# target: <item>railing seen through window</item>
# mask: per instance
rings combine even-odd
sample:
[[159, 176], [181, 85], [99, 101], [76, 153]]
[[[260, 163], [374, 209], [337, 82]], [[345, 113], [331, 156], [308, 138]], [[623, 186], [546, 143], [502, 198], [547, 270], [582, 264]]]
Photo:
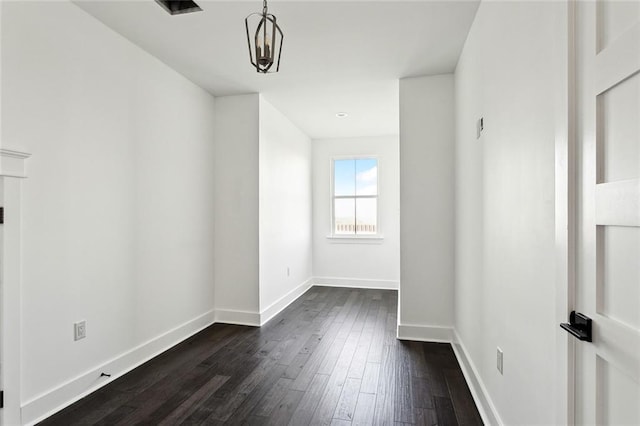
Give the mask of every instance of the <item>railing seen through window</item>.
[[377, 213], [378, 193], [378, 162], [376, 158], [354, 158], [350, 159], [334, 159], [333, 164], [333, 235], [374, 235], [378, 233], [378, 217]]

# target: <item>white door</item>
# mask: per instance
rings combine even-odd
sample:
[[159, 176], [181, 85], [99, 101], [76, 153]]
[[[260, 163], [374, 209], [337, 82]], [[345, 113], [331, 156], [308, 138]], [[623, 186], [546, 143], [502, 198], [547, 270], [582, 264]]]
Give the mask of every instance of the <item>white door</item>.
[[576, 1], [576, 129], [578, 160], [576, 271], [576, 310], [593, 319], [593, 343], [577, 342], [575, 348], [575, 420], [577, 424], [640, 425], [640, 1], [599, 0], [595, 1]]
[[[3, 298], [4, 290], [2, 278], [3, 276], [3, 265], [2, 263], [4, 259], [3, 255], [4, 231], [4, 226], [0, 223], [0, 390], [4, 389], [3, 373], [4, 343], [4, 331], [3, 327], [4, 323], [4, 311]], [[4, 204], [4, 178], [0, 177], [0, 209]], [[0, 413], [0, 426], [5, 425], [3, 413]], [[2, 211], [2, 219], [4, 215], [4, 211]], [[2, 399], [2, 406], [4, 404], [3, 397]]]

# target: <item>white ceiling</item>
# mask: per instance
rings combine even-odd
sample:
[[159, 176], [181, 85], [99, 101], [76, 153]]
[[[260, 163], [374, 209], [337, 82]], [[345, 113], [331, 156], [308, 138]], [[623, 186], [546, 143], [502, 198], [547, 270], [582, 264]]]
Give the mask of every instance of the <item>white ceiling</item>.
[[[447, 73], [453, 71], [480, 1], [318, 1], [296, 0], [269, 2], [269, 11], [276, 15], [285, 35], [280, 73], [265, 75], [256, 73], [249, 63], [244, 21], [245, 15], [262, 10], [262, 4], [260, 0], [243, 1], [195, 0], [204, 11], [188, 14], [171, 16], [153, 1], [115, 1], [77, 0], [78, 6], [216, 96], [260, 92], [270, 102], [312, 138], [348, 137], [397, 134], [399, 117], [398, 92], [398, 79], [403, 77]], [[347, 118], [339, 119], [334, 115], [341, 110], [350, 114]]]

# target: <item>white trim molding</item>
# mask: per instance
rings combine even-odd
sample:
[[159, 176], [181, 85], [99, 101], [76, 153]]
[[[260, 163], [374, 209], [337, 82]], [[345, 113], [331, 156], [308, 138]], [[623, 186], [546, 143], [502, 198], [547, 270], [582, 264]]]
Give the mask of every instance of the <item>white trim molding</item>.
[[261, 327], [296, 300], [312, 287], [313, 283], [313, 278], [309, 278], [298, 286], [274, 302], [269, 306], [259, 312], [217, 308], [214, 310], [215, 314], [215, 322], [219, 323], [250, 326], [255, 327]]
[[408, 324], [402, 324], [398, 323], [397, 330], [397, 338], [401, 340], [423, 341], [428, 342], [440, 342], [451, 343], [453, 336], [453, 328], [444, 326], [431, 326]]
[[245, 311], [235, 310], [219, 309], [215, 309], [215, 322], [219, 323], [251, 326], [256, 327], [260, 327], [260, 318], [261, 316], [259, 312]]
[[[555, 76], [554, 86], [555, 158], [555, 203], [555, 317], [558, 324], [566, 321], [575, 304], [577, 207], [577, 164], [578, 160], [576, 130], [576, 53], [575, 49], [576, 35], [576, 2], [571, 0], [563, 0], [554, 15], [556, 21], [553, 26], [555, 30], [553, 47]], [[574, 424], [574, 356], [575, 346], [574, 339], [560, 328], [556, 326], [555, 343], [554, 395], [556, 424]]]
[[31, 154], [5, 149], [0, 149], [0, 202], [4, 209], [5, 222], [0, 233], [0, 254], [2, 293], [0, 299], [0, 363], [2, 367], [2, 375], [0, 384], [5, 392], [4, 407], [0, 412], [0, 424], [21, 424], [21, 349], [21, 284], [22, 263], [21, 210], [21, 179], [26, 177], [25, 161]]
[[274, 317], [305, 293], [313, 286], [313, 278], [309, 278], [301, 284], [260, 312], [260, 326], [265, 324]]
[[471, 393], [482, 419], [484, 424], [489, 425], [504, 425], [487, 391], [487, 389], [478, 373], [476, 368], [456, 330], [452, 330], [454, 339], [452, 343], [452, 347]]
[[4, 149], [0, 149], [0, 176], [20, 178], [27, 178], [26, 169], [24, 160], [28, 159], [32, 155], [27, 153], [13, 150]]
[[354, 278], [324, 277], [313, 277], [313, 284], [316, 286], [337, 287], [356, 288], [373, 289], [394, 290], [398, 290], [399, 286], [399, 281], [389, 280], [362, 279]]
[[[214, 320], [213, 311], [209, 311], [150, 340], [77, 377], [26, 402], [22, 407], [22, 423], [28, 425], [33, 425], [68, 406], [162, 353], [213, 324]], [[100, 378], [102, 371], [112, 376], [105, 378]]]
[[384, 241], [384, 234], [375, 234], [377, 235], [356, 236], [330, 235], [325, 236], [330, 243], [341, 244], [382, 244]]

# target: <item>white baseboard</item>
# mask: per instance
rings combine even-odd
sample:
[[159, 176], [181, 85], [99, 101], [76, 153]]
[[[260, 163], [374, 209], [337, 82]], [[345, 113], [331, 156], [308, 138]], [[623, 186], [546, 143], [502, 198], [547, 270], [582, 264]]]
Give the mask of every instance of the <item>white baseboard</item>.
[[472, 395], [483, 421], [485, 425], [504, 425], [493, 403], [481, 378], [478, 374], [474, 364], [468, 353], [457, 332], [454, 330], [452, 346]]
[[261, 311], [260, 316], [260, 325], [262, 326], [292, 303], [308, 290], [313, 284], [313, 278], [309, 278], [304, 282], [280, 298], [280, 299], [273, 303], [268, 307]]
[[256, 312], [235, 310], [215, 309], [215, 322], [218, 323], [241, 325], [260, 327], [260, 313]]
[[398, 324], [397, 329], [397, 338], [403, 340], [423, 341], [430, 342], [440, 342], [451, 343], [453, 338], [453, 330], [451, 327], [437, 326], [424, 326], [420, 325]]
[[[214, 322], [213, 310], [208, 312], [158, 336], [67, 382], [38, 396], [23, 404], [21, 410], [22, 424], [33, 425], [66, 407], [123, 375], [209, 326]], [[112, 376], [100, 378], [102, 372], [108, 373]]]
[[399, 281], [387, 280], [359, 279], [353, 278], [326, 277], [313, 277], [313, 284], [317, 286], [338, 287], [357, 288], [374, 289], [397, 290], [399, 286]]

